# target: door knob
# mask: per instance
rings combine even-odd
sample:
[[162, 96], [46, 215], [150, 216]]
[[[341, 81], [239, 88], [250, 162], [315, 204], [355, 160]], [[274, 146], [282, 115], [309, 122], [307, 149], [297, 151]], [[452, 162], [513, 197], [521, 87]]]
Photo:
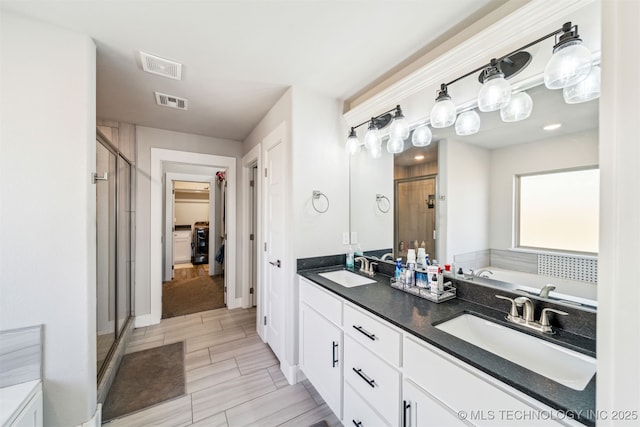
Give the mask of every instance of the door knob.
[[281, 268], [281, 262], [282, 261], [278, 260], [275, 262], [271, 262], [271, 261], [269, 262], [270, 264], [279, 268]]

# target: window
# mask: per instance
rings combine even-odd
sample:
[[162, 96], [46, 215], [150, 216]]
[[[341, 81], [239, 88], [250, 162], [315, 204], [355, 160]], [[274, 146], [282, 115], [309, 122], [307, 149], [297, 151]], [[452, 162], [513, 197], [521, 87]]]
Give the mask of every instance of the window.
[[531, 175], [517, 176], [518, 204], [516, 211], [516, 247], [587, 253], [598, 253], [599, 213], [599, 168], [553, 172]]

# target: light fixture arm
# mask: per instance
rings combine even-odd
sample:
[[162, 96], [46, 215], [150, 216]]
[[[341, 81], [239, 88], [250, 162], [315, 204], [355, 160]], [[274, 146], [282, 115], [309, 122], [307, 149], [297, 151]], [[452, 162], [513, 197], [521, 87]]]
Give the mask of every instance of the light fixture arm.
[[352, 127], [351, 128], [352, 133], [353, 132], [358, 128], [366, 124], [368, 124], [373, 123], [375, 127], [379, 129], [380, 128], [385, 126], [378, 126], [378, 121], [383, 117], [388, 114], [393, 113], [400, 114], [402, 117], [402, 111], [400, 105], [397, 105], [395, 108], [391, 109], [380, 114], [372, 118]]
[[492, 62], [495, 61], [499, 64], [500, 62], [513, 55], [545, 40], [551, 37], [553, 37], [561, 33], [565, 33], [571, 31], [574, 27], [577, 35], [577, 25], [573, 26], [571, 22], [566, 22], [561, 28], [541, 37], [536, 40], [529, 43], [521, 47], [498, 58], [493, 58], [490, 62], [475, 69], [445, 84], [447, 87], [456, 82], [480, 71], [488, 67], [492, 66]]

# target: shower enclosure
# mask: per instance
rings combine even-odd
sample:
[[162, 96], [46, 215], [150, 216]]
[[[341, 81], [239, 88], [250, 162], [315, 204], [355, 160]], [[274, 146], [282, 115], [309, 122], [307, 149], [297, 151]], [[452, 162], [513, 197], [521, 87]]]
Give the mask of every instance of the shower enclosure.
[[96, 140], [96, 172], [95, 179], [96, 188], [97, 284], [96, 294], [97, 304], [96, 317], [97, 372], [99, 382], [132, 313], [132, 166], [130, 161], [104, 138], [99, 134]]

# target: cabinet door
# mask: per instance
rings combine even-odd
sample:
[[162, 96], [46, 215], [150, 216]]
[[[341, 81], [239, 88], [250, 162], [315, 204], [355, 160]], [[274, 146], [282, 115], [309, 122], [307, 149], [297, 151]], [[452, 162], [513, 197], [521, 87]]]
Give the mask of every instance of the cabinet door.
[[178, 232], [173, 233], [174, 242], [173, 240], [174, 259], [174, 263], [183, 263], [190, 262], [191, 258], [191, 235], [190, 231], [182, 231]]
[[302, 302], [300, 310], [300, 367], [304, 373], [328, 405], [340, 419], [342, 415], [342, 331], [306, 304]]
[[445, 406], [419, 387], [409, 380], [403, 380], [403, 427], [427, 427], [432, 426], [436, 427], [447, 426], [468, 426], [472, 425], [461, 419], [457, 416], [453, 410]]
[[42, 394], [41, 383], [37, 392], [11, 425], [11, 427], [43, 427], [43, 392]]

